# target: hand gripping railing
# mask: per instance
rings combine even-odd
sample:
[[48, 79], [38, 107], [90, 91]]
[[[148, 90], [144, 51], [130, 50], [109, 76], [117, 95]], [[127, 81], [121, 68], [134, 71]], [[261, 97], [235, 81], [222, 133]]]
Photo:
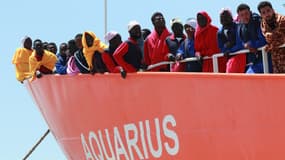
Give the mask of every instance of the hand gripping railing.
[[[218, 58], [224, 56], [224, 53], [218, 53], [211, 56], [212, 57], [207, 56], [203, 57], [203, 60], [210, 59], [212, 59], [213, 63], [213, 71], [214, 73], [218, 73], [219, 68], [218, 67]], [[267, 54], [268, 54], [265, 50], [265, 46], [258, 48], [259, 51], [262, 51], [263, 67], [264, 73], [269, 73], [268, 61]], [[159, 66], [164, 65], [170, 65], [176, 62], [173, 61], [164, 61], [154, 64], [148, 66], [147, 70], [150, 70]], [[236, 55], [249, 53], [250, 52], [248, 49], [244, 49], [242, 50], [228, 54], [231, 56]], [[194, 61], [198, 61], [200, 60], [196, 57], [189, 57], [191, 58], [186, 58], [182, 60], [178, 61], [178, 62], [182, 63]], [[280, 48], [281, 48], [285, 47], [285, 44], [284, 44], [279, 47]]]
[[[263, 51], [262, 52], [263, 68], [264, 74], [269, 73], [268, 59], [268, 55], [266, 54], [268, 54], [265, 49], [265, 46], [262, 47], [258, 48], [259, 51]], [[215, 54], [212, 56], [213, 66], [213, 71], [214, 73], [218, 73], [219, 68], [218, 67], [218, 59], [219, 57], [223, 57], [225, 55], [222, 53], [217, 53], [219, 54]], [[229, 56], [241, 54], [245, 54], [251, 52], [247, 49], [243, 49], [245, 50], [241, 50], [233, 53], [228, 54], [231, 55]], [[285, 47], [285, 44], [284, 44], [279, 47], [280, 48], [281, 48]]]
[[[170, 65], [176, 63], [175, 61], [164, 61], [154, 64], [148, 66], [147, 70], [150, 70], [159, 66], [166, 65]], [[188, 57], [190, 58], [186, 58], [182, 60], [178, 61], [178, 62], [182, 63], [194, 61], [199, 61], [199, 58], [197, 57]], [[204, 56], [206, 57], [203, 57], [203, 60], [210, 59], [213, 57]]]

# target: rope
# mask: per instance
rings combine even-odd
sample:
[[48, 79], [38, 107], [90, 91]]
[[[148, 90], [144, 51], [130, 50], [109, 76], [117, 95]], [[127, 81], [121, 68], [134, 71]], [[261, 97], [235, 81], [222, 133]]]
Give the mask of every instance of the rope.
[[45, 138], [49, 133], [51, 131], [48, 129], [44, 134], [37, 142], [32, 148], [26, 155], [23, 159], [23, 160], [27, 160], [27, 159], [33, 152], [38, 146]]

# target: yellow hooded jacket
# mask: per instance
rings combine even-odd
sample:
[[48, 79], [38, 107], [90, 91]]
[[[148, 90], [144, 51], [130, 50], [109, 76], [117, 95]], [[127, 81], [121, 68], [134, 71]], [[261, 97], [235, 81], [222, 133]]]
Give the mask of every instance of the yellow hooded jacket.
[[[95, 51], [99, 51], [100, 53], [104, 53], [103, 52], [107, 47], [107, 45], [100, 41], [100, 40], [94, 33], [90, 31], [86, 31], [86, 32], [83, 33], [82, 39], [83, 53], [89, 67], [89, 70], [92, 70], [93, 66], [92, 63], [92, 59]], [[90, 47], [89, 48], [86, 42], [86, 40], [85, 33], [87, 33], [89, 34], [93, 37], [94, 41], [92, 46]]]
[[16, 65], [15, 66], [16, 72], [16, 76], [17, 80], [22, 82], [24, 80], [30, 77], [31, 75], [29, 71], [29, 58], [31, 55], [33, 51], [25, 48], [18, 48], [15, 52], [12, 60], [12, 64]]
[[42, 65], [47, 68], [51, 70], [53, 70], [55, 66], [55, 64], [57, 61], [57, 56], [53, 53], [49, 51], [45, 50], [44, 49], [44, 53], [41, 61], [38, 61], [36, 57], [35, 58], [36, 53], [34, 50], [33, 52], [29, 59], [30, 68], [30, 72], [32, 76], [32, 77], [31, 81], [35, 79], [35, 74], [38, 69], [40, 69], [41, 64]]

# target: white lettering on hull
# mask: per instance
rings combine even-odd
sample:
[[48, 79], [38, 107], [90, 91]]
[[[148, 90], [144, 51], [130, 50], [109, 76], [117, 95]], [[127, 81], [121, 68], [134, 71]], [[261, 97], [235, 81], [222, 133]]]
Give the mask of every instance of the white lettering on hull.
[[[86, 141], [84, 134], [81, 134], [81, 140], [86, 160], [118, 160], [122, 159], [129, 160], [134, 160], [138, 159], [142, 160], [149, 159], [160, 158], [164, 156], [163, 153], [167, 153], [169, 157], [170, 156], [174, 156], [178, 154], [179, 150], [179, 140], [178, 135], [175, 131], [176, 123], [175, 117], [172, 115], [165, 115], [161, 122], [158, 117], [154, 119], [154, 124], [147, 120], [138, 122], [138, 124], [134, 123], [127, 124], [122, 127], [121, 130], [116, 126], [113, 128], [113, 132], [111, 132], [107, 129], [103, 130], [106, 132], [99, 130], [96, 133], [92, 131], [89, 132], [88, 139], [90, 141]], [[169, 140], [173, 141], [170, 146]], [[113, 133], [113, 140], [111, 135], [110, 133]], [[171, 128], [167, 127], [171, 125]]]

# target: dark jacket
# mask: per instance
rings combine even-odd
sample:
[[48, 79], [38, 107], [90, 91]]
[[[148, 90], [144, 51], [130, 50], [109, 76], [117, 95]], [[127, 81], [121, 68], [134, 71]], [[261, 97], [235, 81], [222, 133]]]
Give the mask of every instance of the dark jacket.
[[57, 57], [58, 59], [55, 65], [56, 69], [56, 73], [61, 74], [66, 74], [67, 72], [66, 73], [67, 65], [67, 60], [68, 62], [67, 56], [63, 56], [60, 54], [58, 54]]

